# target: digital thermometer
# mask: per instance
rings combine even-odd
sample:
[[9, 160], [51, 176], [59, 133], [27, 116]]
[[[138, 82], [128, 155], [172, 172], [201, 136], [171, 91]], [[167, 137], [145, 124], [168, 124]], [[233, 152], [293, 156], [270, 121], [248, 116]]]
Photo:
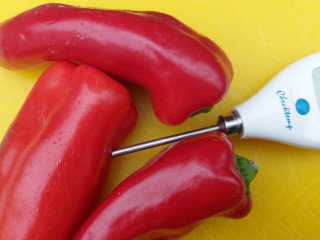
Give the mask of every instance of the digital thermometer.
[[235, 108], [230, 115], [219, 117], [217, 125], [167, 137], [142, 143], [116, 150], [112, 154], [113, 157], [138, 151], [157, 146], [174, 142], [184, 138], [214, 131], [222, 131], [228, 134], [238, 133], [243, 138], [253, 138], [266, 139], [300, 147], [307, 148], [320, 149], [320, 53], [316, 53], [293, 63], [287, 67], [277, 75], [255, 95]]

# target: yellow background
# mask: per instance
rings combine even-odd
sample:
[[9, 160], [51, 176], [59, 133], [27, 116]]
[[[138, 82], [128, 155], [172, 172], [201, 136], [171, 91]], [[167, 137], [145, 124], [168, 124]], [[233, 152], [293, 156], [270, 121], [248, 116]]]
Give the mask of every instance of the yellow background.
[[[219, 114], [228, 113], [231, 109], [251, 96], [279, 71], [288, 64], [306, 55], [319, 51], [320, 45], [320, 1], [314, 0], [246, 0], [190, 0], [186, 1], [180, 0], [103, 0], [67, 1], [60, 2], [86, 7], [94, 7], [120, 9], [152, 10], [166, 12], [178, 18], [199, 32], [209, 37], [223, 48], [233, 63], [235, 76], [227, 96], [211, 113], [198, 116], [177, 127], [164, 126], [154, 117], [147, 94], [141, 88], [129, 85], [133, 98], [139, 109], [140, 116], [137, 127], [124, 146], [138, 142], [213, 124]], [[211, 218], [205, 221], [191, 233], [183, 238], [185, 240], [200, 239], [204, 240], [219, 239], [255, 240], [260, 239], [320, 239], [320, 151], [300, 149], [260, 140], [240, 140], [236, 137], [232, 139], [237, 153], [257, 161], [261, 170], [252, 184], [253, 210], [245, 219], [233, 220], [221, 218]], [[4, 134], [35, 81], [45, 68], [41, 67], [33, 70], [11, 71], [0, 67], [0, 137]], [[163, 147], [116, 158], [104, 193], [108, 193], [119, 182], [142, 165]], [[0, 0], [0, 22], [27, 9], [48, 2], [37, 0]]]

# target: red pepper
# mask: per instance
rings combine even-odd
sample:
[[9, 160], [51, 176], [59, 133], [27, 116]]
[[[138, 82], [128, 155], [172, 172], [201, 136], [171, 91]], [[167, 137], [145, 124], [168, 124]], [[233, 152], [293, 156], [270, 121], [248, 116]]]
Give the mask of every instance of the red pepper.
[[112, 150], [118, 149], [121, 144], [128, 136], [131, 132], [135, 126], [137, 122], [138, 112], [135, 105], [132, 102], [131, 105], [125, 117], [119, 126], [116, 132], [116, 134], [114, 134], [111, 146], [111, 149], [108, 145], [106, 151], [110, 151], [108, 152], [111, 154], [110, 150], [111, 151]]
[[131, 105], [130, 95], [124, 87], [101, 72], [89, 66], [84, 65], [80, 66], [64, 62], [59, 62], [48, 68], [37, 82], [8, 131], [2, 143], [0, 151], [0, 239], [6, 240], [71, 239], [78, 228], [94, 208], [104, 182], [108, 172], [111, 156], [110, 149], [128, 133], [121, 130], [118, 137], [120, 126], [124, 122], [128, 131], [133, 121], [124, 120], [129, 115], [129, 119], [135, 119], [136, 113]]
[[171, 125], [179, 124], [186, 120], [192, 114], [211, 107], [222, 99], [228, 90], [233, 74], [231, 63], [225, 54], [215, 43], [199, 34], [174, 18], [165, 14], [153, 12], [117, 11], [79, 8], [58, 4], [46, 4], [25, 12], [2, 24], [0, 31], [0, 63], [5, 66], [13, 68], [22, 68], [49, 60], [64, 60], [81, 62], [94, 66], [111, 74], [138, 84], [147, 89], [150, 94], [154, 110], [158, 118], [164, 123]]
[[251, 208], [251, 200], [249, 184], [257, 172], [256, 165], [251, 161], [234, 155], [232, 146], [227, 137], [221, 133], [212, 133], [184, 140], [171, 146], [157, 156], [148, 164], [123, 181], [101, 204], [88, 219], [76, 235], [75, 240], [122, 240], [141, 239], [145, 240], [156, 239], [172, 239], [183, 235], [195, 227], [200, 220], [213, 216], [222, 216], [230, 218], [240, 218], [248, 214]]

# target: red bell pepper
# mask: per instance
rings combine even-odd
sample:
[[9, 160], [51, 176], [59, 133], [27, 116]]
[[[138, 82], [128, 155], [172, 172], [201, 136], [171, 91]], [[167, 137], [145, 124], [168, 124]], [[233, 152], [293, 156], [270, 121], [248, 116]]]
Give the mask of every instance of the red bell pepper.
[[249, 185], [257, 171], [256, 165], [251, 161], [234, 155], [232, 146], [227, 137], [221, 133], [212, 133], [184, 140], [171, 146], [157, 156], [148, 164], [123, 181], [101, 204], [88, 219], [76, 235], [75, 240], [122, 240], [141, 239], [145, 240], [158, 239], [172, 239], [183, 235], [195, 227], [200, 220], [213, 216], [222, 216], [230, 218], [240, 218], [248, 214], [251, 208], [251, 199]]
[[[0, 150], [0, 240], [43, 240], [71, 239], [78, 228], [94, 208], [102, 187], [107, 175], [111, 157], [111, 148], [127, 135], [119, 126], [124, 123], [128, 132], [133, 125], [136, 113], [131, 104], [130, 95], [124, 87], [98, 70], [86, 65], [79, 66], [65, 62], [59, 62], [49, 67], [38, 80], [8, 131], [2, 143]], [[129, 121], [125, 120], [129, 113]]]
[[157, 12], [120, 11], [78, 8], [59, 4], [46, 4], [27, 11], [2, 24], [0, 28], [0, 64], [12, 68], [22, 68], [45, 61], [58, 60], [64, 60], [81, 62], [94, 66], [120, 78], [134, 82], [146, 88], [150, 94], [155, 113], [162, 122], [171, 125], [179, 124], [186, 120], [192, 114], [211, 107], [222, 99], [228, 90], [233, 74], [232, 66], [226, 55], [215, 43], [194, 31], [173, 17]]

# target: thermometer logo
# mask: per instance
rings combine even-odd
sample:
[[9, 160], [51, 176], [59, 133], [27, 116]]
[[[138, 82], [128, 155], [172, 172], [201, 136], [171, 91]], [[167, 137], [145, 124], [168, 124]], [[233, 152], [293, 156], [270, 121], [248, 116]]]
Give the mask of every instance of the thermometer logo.
[[286, 97], [286, 93], [284, 91], [280, 90], [278, 91], [277, 92], [277, 96], [279, 97], [280, 101], [283, 111], [286, 120], [286, 124], [287, 123], [285, 127], [289, 130], [291, 130], [293, 128], [291, 120], [291, 111], [289, 107], [287, 105], [288, 98]]

